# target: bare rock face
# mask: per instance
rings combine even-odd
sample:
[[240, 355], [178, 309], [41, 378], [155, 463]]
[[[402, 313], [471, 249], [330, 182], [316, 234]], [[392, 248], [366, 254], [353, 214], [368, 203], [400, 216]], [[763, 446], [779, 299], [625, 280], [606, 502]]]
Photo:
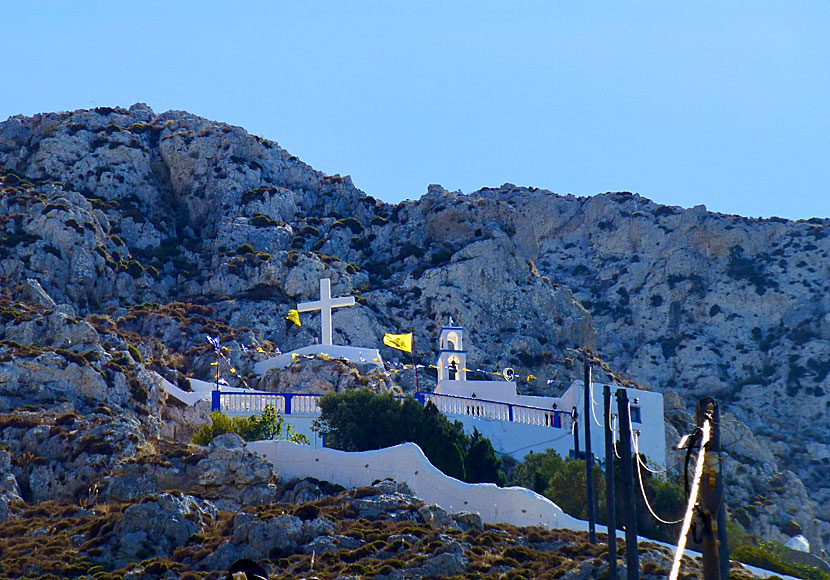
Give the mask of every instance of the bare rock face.
[[[410, 362], [407, 354], [380, 346], [383, 332], [414, 332], [419, 361], [427, 364], [435, 354], [438, 331], [451, 314], [465, 329], [469, 365], [484, 373], [512, 366], [522, 378], [531, 374], [548, 380], [519, 381], [523, 393], [558, 394], [578, 374], [567, 349], [594, 347], [618, 374], [656, 391], [677, 393], [677, 418], [691, 410], [700, 395], [716, 396], [742, 436], [728, 444], [731, 508], [768, 538], [778, 538], [787, 520], [798, 520], [815, 551], [830, 543], [830, 492], [825, 484], [830, 474], [830, 304], [828, 220], [753, 219], [660, 205], [629, 193], [609, 193], [583, 198], [508, 184], [463, 195], [433, 184], [420, 200], [389, 206], [357, 189], [348, 177], [322, 175], [271, 141], [178, 110], [157, 114], [140, 103], [128, 109], [109, 108], [13, 117], [0, 124], [0, 375], [0, 411], [15, 412], [27, 404], [56, 413], [75, 409], [84, 414], [99, 405], [133, 415], [152, 437], [178, 412], [148, 410], [149, 368], [173, 380], [185, 374], [211, 377], [213, 357], [204, 335], [220, 336], [238, 376], [254, 381], [252, 364], [276, 351], [312, 344], [319, 335], [317, 315], [306, 315], [300, 328], [283, 319], [290, 306], [315, 297], [319, 277], [331, 277], [334, 293], [358, 295], [358, 305], [334, 313], [335, 343], [380, 347], [387, 362]], [[411, 374], [371, 377], [362, 371], [304, 360], [298, 367], [262, 379], [265, 389], [322, 392], [373, 384], [381, 391], [395, 384], [411, 390]], [[688, 425], [668, 417], [678, 436]]]
[[178, 490], [210, 500], [218, 509], [237, 510], [244, 506], [271, 503], [278, 497], [272, 465], [261, 457], [246, 449], [244, 441], [235, 433], [228, 433], [215, 438], [205, 449], [192, 446], [163, 446], [160, 453], [138, 455], [130, 461], [113, 468], [99, 487], [96, 501], [132, 501], [149, 495], [171, 490]]
[[357, 365], [344, 360], [325, 357], [308, 358], [299, 357], [286, 370], [271, 369], [263, 377], [259, 384], [260, 389], [268, 391], [292, 393], [324, 394], [359, 388], [368, 388], [376, 392], [392, 392], [394, 384], [389, 374], [371, 364]]

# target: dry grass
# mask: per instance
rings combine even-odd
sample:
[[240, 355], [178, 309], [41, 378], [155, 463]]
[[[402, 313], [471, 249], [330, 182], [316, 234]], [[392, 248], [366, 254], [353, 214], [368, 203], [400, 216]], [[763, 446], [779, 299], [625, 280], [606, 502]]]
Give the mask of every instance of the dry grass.
[[[456, 578], [491, 578], [495, 580], [554, 579], [581, 565], [591, 566], [598, 571], [604, 567], [607, 549], [603, 544], [591, 546], [586, 533], [533, 527], [523, 528], [507, 525], [485, 526], [483, 530], [436, 529], [416, 521], [406, 521], [407, 513], [414, 518], [419, 505], [405, 506], [397, 512], [403, 520], [357, 518], [352, 504], [355, 498], [368, 496], [370, 489], [345, 491], [297, 506], [285, 502], [244, 508], [258, 520], [291, 513], [306, 520], [320, 515], [334, 521], [335, 533], [363, 540], [361, 547], [332, 554], [306, 554], [299, 550], [270, 554], [269, 563], [276, 579], [314, 578], [330, 580], [345, 574], [371, 578], [397, 570], [406, 571], [421, 567], [428, 558], [442, 550], [450, 540], [469, 546], [464, 552], [469, 560], [466, 572]], [[46, 502], [37, 505], [11, 504], [13, 518], [0, 525], [0, 580], [24, 578], [94, 578], [98, 580], [116, 580], [138, 565], [159, 578], [170, 572], [181, 578], [199, 579], [224, 577], [224, 571], [194, 570], [194, 565], [211, 554], [233, 534], [233, 512], [220, 512], [212, 523], [168, 556], [131, 564], [117, 571], [102, 566], [99, 557], [113, 538], [115, 528], [127, 504], [100, 504], [94, 510], [84, 510], [68, 503]], [[698, 564], [691, 561], [684, 573], [687, 578], [701, 577]], [[644, 572], [658, 577], [662, 570], [652, 562], [643, 565]], [[390, 537], [402, 534], [414, 535], [414, 542]], [[621, 564], [625, 551], [621, 543], [618, 554]], [[153, 449], [162, 456], [166, 449]], [[184, 449], [170, 449], [181, 454]]]

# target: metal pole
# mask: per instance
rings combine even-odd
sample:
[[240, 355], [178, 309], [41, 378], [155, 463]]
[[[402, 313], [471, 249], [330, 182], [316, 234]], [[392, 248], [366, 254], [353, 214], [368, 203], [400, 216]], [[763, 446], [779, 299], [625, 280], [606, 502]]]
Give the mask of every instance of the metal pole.
[[629, 420], [629, 403], [626, 390], [621, 388], [616, 391], [618, 415], [620, 426], [620, 450], [622, 469], [622, 477], [621, 486], [623, 494], [622, 503], [624, 511], [626, 544], [627, 576], [628, 580], [639, 580], [639, 562], [637, 528], [636, 497], [635, 493], [631, 444], [631, 428]]
[[[700, 495], [700, 513], [703, 523], [703, 533], [702, 550], [704, 580], [715, 580], [728, 579], [728, 552], [726, 552], [725, 563], [721, 560], [726, 549], [725, 542], [721, 541], [722, 532], [720, 524], [721, 512], [724, 508], [722, 500], [723, 484], [720, 474], [720, 432], [718, 403], [714, 398], [704, 397], [698, 403], [696, 414], [697, 424], [702, 426], [705, 421], [710, 421], [711, 433], [706, 449]], [[726, 565], [726, 576], [722, 574]]]
[[584, 409], [583, 414], [585, 418], [584, 422], [585, 438], [586, 470], [587, 506], [587, 515], [589, 530], [589, 541], [592, 545], [596, 543], [596, 537], [594, 507], [593, 480], [592, 467], [593, 469], [593, 461], [591, 441], [591, 421], [592, 411], [591, 406], [592, 402], [591, 383], [591, 367], [586, 357], [584, 364]]
[[611, 394], [609, 385], [604, 385], [603, 390], [604, 417], [605, 455], [606, 467], [605, 471], [607, 511], [607, 540], [608, 548], [609, 580], [616, 580], [617, 576], [616, 527], [616, 522], [614, 488], [614, 462], [613, 439], [616, 434], [612, 431], [611, 418]]

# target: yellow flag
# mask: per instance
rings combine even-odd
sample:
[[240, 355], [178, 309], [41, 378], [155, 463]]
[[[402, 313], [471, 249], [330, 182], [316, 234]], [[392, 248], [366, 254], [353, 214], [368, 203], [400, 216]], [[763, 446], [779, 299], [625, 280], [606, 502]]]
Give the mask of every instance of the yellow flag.
[[535, 375], [531, 374], [527, 376], [527, 381], [533, 380], [537, 380], [537, 377]]
[[404, 334], [394, 334], [386, 333], [383, 338], [383, 343], [386, 345], [399, 350], [407, 352], [412, 352], [412, 346], [413, 334], [412, 332]]
[[288, 314], [285, 318], [290, 321], [295, 323], [297, 326], [301, 326], [301, 324], [298, 310], [294, 309], [290, 309]]

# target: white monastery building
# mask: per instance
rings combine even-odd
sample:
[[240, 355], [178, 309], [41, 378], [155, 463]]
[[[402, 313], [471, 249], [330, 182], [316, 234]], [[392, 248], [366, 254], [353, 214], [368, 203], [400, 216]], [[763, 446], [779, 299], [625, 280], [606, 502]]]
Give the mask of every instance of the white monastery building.
[[[584, 420], [591, 421], [591, 436], [594, 450], [601, 449], [604, 441], [603, 421], [603, 384], [591, 383], [591, 407], [590, 417], [584, 417], [584, 386], [582, 381], [574, 381], [560, 397], [520, 395], [515, 380], [496, 380], [476, 381], [467, 379], [467, 352], [464, 348], [464, 330], [450, 319], [439, 334], [439, 353], [436, 360], [437, 372], [437, 384], [433, 393], [421, 393], [420, 396], [436, 405], [449, 419], [461, 421], [466, 431], [471, 432], [475, 429], [490, 440], [496, 450], [520, 460], [529, 452], [542, 452], [552, 447], [562, 457], [574, 454], [574, 417], [578, 420], [580, 439], [584, 436]], [[654, 465], [665, 465], [665, 440], [663, 395], [655, 392], [611, 386], [612, 391], [626, 389], [630, 404], [631, 425], [638, 448]], [[510, 369], [505, 370], [506, 379], [510, 377]]]
[[[526, 455], [552, 449], [563, 457], [575, 454], [577, 438], [584, 438], [584, 421], [590, 421], [593, 450], [603, 449], [603, 384], [590, 383], [591, 412], [585, 413], [583, 381], [574, 381], [559, 397], [520, 395], [509, 368], [503, 374], [506, 380], [468, 380], [467, 352], [464, 348], [464, 329], [450, 318], [438, 336], [437, 381], [434, 390], [416, 393], [415, 397], [423, 403], [431, 402], [452, 421], [459, 420], [470, 434], [476, 429], [491, 441], [496, 451], [521, 460]], [[185, 392], [158, 376], [156, 380], [171, 395], [188, 405], [209, 400], [212, 408], [232, 415], [259, 413], [272, 404], [297, 431], [306, 435], [316, 449], [325, 445], [318, 434], [310, 428], [320, 412], [316, 401], [321, 395], [310, 394], [265, 392], [220, 386], [191, 378], [192, 392]], [[331, 297], [330, 279], [320, 279], [320, 300], [298, 304], [298, 312], [321, 311], [321, 344], [310, 345], [257, 363], [254, 371], [260, 375], [271, 369], [284, 369], [299, 355], [325, 355], [358, 363], [370, 363], [384, 367], [378, 349], [332, 344], [332, 309], [355, 305], [355, 297]], [[626, 389], [630, 405], [624, 412], [630, 414], [633, 437], [632, 445], [655, 466], [665, 466], [666, 456], [663, 398], [660, 393], [611, 385], [612, 392]], [[619, 439], [619, 421], [615, 421], [614, 430]]]

